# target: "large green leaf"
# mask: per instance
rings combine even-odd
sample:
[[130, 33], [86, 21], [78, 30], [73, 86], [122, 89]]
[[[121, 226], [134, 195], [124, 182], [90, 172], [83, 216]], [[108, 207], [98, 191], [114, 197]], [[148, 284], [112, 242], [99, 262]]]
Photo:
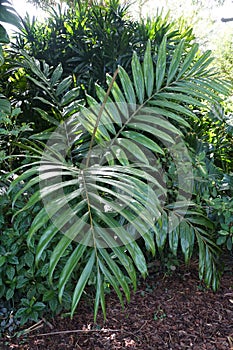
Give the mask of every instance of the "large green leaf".
[[11, 24], [19, 28], [21, 28], [20, 18], [19, 17], [13, 7], [10, 1], [4, 0], [2, 0], [0, 4], [0, 22], [3, 22]]

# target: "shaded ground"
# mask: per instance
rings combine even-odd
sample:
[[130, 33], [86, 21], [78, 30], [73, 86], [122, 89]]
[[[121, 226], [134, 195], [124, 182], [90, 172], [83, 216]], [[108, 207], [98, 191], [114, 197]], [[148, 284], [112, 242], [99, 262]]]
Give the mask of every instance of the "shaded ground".
[[105, 349], [109, 350], [113, 349], [168, 350], [180, 350], [184, 349], [203, 350], [233, 350], [233, 269], [228, 269], [223, 276], [220, 290], [216, 293], [205, 289], [198, 279], [197, 268], [194, 266], [188, 269], [182, 266], [174, 272], [172, 276], [167, 276], [161, 273], [152, 273], [146, 281], [141, 281], [136, 293], [132, 295], [131, 302], [122, 310], [118, 300], [112, 292], [107, 298], [107, 319], [104, 324], [101, 314], [97, 320], [97, 324], [93, 324], [93, 316], [91, 307], [82, 302], [74, 319], [58, 317], [48, 321], [44, 320], [39, 324], [40, 328], [29, 333], [26, 339], [13, 340], [7, 345], [0, 344], [0, 349], [51, 350], [67, 349], [72, 350], [76, 349], [95, 350]]

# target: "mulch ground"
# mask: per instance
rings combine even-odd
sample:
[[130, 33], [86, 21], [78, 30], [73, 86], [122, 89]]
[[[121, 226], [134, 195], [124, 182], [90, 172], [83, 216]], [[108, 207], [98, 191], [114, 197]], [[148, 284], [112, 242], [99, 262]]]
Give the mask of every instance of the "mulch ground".
[[109, 350], [113, 349], [168, 350], [180, 350], [184, 349], [203, 350], [233, 350], [233, 270], [229, 269], [224, 273], [219, 291], [215, 294], [210, 290], [206, 290], [203, 284], [199, 282], [196, 265], [189, 268], [181, 266], [169, 277], [163, 273], [152, 272], [146, 281], [140, 281], [137, 292], [132, 295], [131, 301], [123, 310], [116, 296], [112, 293], [107, 296], [107, 319], [104, 323], [101, 313], [98, 317], [96, 324], [93, 323], [93, 315], [91, 306], [82, 301], [73, 320], [67, 318], [57, 317], [53, 319], [40, 321], [37, 326], [41, 326], [38, 330], [33, 330], [25, 337], [10, 340], [8, 344], [0, 343], [0, 349], [51, 350], [67, 349], [72, 350], [76, 349], [95, 350], [105, 349]]

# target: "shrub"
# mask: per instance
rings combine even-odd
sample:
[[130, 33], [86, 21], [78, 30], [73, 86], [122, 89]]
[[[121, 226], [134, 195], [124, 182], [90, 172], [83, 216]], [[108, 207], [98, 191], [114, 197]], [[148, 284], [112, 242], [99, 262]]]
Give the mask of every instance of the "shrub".
[[24, 64], [24, 52], [38, 60], [45, 67], [57, 67], [60, 63], [63, 69], [61, 79], [72, 76], [72, 87], [80, 87], [80, 97], [85, 98], [85, 92], [96, 97], [95, 82], [105, 88], [107, 87], [105, 78], [106, 74], [113, 74], [119, 64], [124, 67], [131, 77], [131, 61], [133, 52], [137, 52], [139, 59], [142, 60], [148, 39], [150, 38], [154, 52], [153, 58], [156, 62], [158, 44], [159, 45], [166, 34], [167, 36], [167, 53], [172, 52], [182, 38], [185, 38], [185, 46], [188, 48], [193, 37], [191, 28], [185, 29], [180, 32], [174, 22], [169, 22], [168, 17], [163, 18], [160, 14], [153, 20], [145, 20], [141, 22], [132, 21], [127, 13], [127, 7], [121, 6], [118, 1], [110, 1], [109, 6], [104, 7], [99, 5], [91, 6], [84, 2], [80, 5], [78, 1], [75, 6], [63, 11], [59, 7], [57, 11], [52, 10], [51, 15], [46, 22], [41, 23], [34, 19], [24, 18], [23, 23], [23, 29], [16, 37], [11, 49], [8, 53], [7, 61], [2, 72], [2, 85], [8, 98], [23, 110], [22, 122], [34, 122], [37, 131], [42, 131], [52, 125], [43, 121], [33, 107], [39, 107], [48, 110], [49, 106], [44, 106], [38, 99], [34, 100], [36, 96], [44, 97], [44, 93], [39, 86], [27, 79], [27, 73], [32, 74]]
[[[16, 329], [18, 324], [23, 324], [29, 321], [37, 321], [39, 316], [47, 310], [50, 310], [50, 314], [55, 314], [61, 312], [62, 308], [70, 308], [71, 296], [68, 288], [64, 300], [63, 306], [60, 305], [57, 296], [57, 288], [56, 281], [52, 288], [48, 280], [48, 268], [52, 250], [47, 249], [43, 255], [40, 263], [36, 268], [35, 264], [36, 248], [37, 239], [29, 248], [27, 244], [28, 233], [33, 219], [40, 208], [39, 206], [35, 206], [28, 216], [28, 212], [23, 212], [12, 222], [12, 218], [18, 210], [22, 209], [27, 202], [31, 193], [27, 191], [18, 201], [14, 209], [12, 209], [12, 204], [13, 198], [23, 187], [22, 181], [16, 186], [10, 196], [7, 194], [8, 188], [13, 180], [12, 178], [6, 179], [6, 175], [1, 175], [0, 182], [0, 294], [1, 302], [0, 307], [3, 306], [6, 310], [5, 314], [2, 320], [0, 334], [5, 332], [12, 333]], [[9, 313], [16, 324], [9, 323]]]

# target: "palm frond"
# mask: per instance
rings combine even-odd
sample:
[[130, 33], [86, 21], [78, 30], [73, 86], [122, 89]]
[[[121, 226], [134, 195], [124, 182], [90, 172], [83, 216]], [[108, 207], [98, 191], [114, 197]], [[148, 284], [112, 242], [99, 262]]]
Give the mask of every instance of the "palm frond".
[[[58, 232], [63, 232], [63, 237], [59, 239], [52, 255], [49, 268], [51, 283], [56, 267], [67, 249], [73, 241], [77, 242], [61, 273], [59, 284], [59, 298], [62, 299], [66, 284], [72, 274], [77, 273], [77, 283], [74, 290], [71, 314], [73, 315], [88, 281], [92, 275], [96, 274], [95, 318], [99, 306], [105, 311], [103, 281], [107, 280], [112, 285], [123, 305], [122, 292], [129, 301], [129, 282], [136, 288], [136, 268], [145, 277], [147, 273], [147, 265], [145, 256], [137, 240], [140, 236], [151, 254], [164, 248], [167, 238], [173, 254], [176, 254], [179, 242], [187, 262], [191, 257], [195, 240], [198, 242], [200, 255], [200, 274], [208, 284], [217, 285], [214, 259], [216, 248], [211, 239], [211, 225], [205, 217], [187, 209], [190, 203], [181, 196], [177, 198], [177, 203], [168, 203], [166, 182], [162, 171], [162, 159], [169, 151], [174, 159], [175, 166], [179, 168], [186, 151], [185, 144], [182, 140], [183, 131], [190, 127], [190, 119], [197, 119], [192, 109], [206, 106], [206, 101], [211, 103], [220, 99], [219, 94], [227, 93], [227, 88], [206, 71], [210, 60], [209, 53], [197, 57], [198, 46], [194, 45], [187, 54], [184, 50], [182, 41], [178, 46], [169, 63], [166, 53], [166, 37], [159, 47], [156, 65], [153, 60], [150, 41], [148, 42], [143, 62], [134, 54], [132, 61], [132, 80], [123, 68], [119, 68], [118, 80], [107, 75], [108, 94], [97, 84], [96, 89], [98, 99], [88, 96], [89, 108], [81, 107], [68, 123], [61, 125], [52, 142], [42, 151], [40, 164], [36, 163], [12, 184], [34, 176], [24, 187], [22, 191], [31, 187], [39, 186], [23, 210], [27, 210], [42, 201], [44, 206], [34, 219], [28, 237], [29, 245], [36, 232], [42, 232], [37, 249], [37, 261]], [[55, 95], [63, 94], [62, 105], [75, 102], [76, 91], [65, 92], [70, 83], [68, 79], [58, 84]], [[57, 67], [51, 77], [53, 85], [57, 83], [62, 67]], [[75, 272], [79, 261], [85, 256], [87, 263], [83, 269]], [[187, 161], [187, 167], [192, 165]], [[67, 124], [69, 130], [67, 138]], [[40, 74], [36, 71], [37, 78]]]

